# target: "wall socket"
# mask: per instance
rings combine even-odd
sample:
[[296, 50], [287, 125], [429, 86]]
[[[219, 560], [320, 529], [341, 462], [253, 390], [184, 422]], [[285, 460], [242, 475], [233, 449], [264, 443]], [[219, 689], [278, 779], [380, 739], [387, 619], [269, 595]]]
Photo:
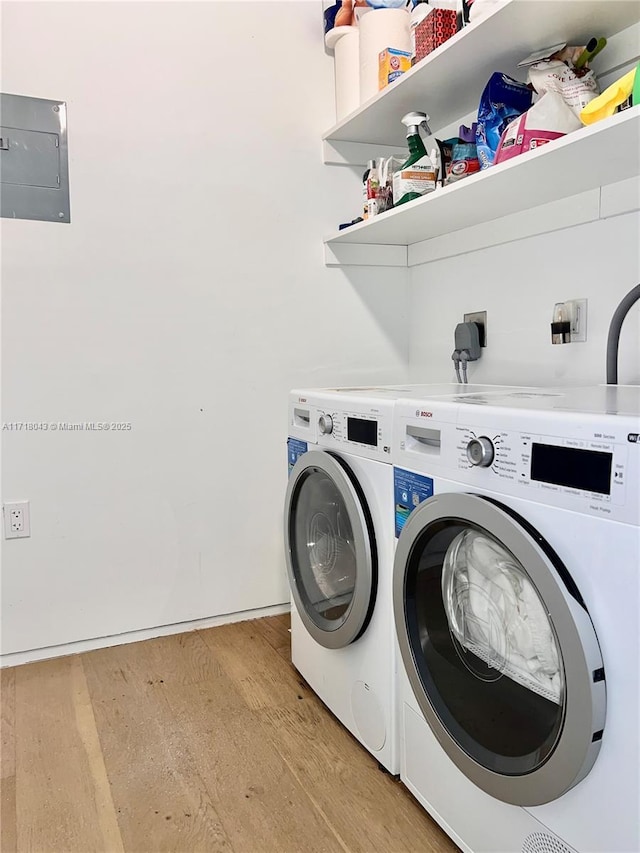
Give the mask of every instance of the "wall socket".
[[481, 312], [464, 313], [464, 322], [472, 322], [477, 324], [479, 328], [479, 337], [480, 347], [487, 347], [487, 311], [479, 311]]
[[30, 537], [30, 507], [28, 501], [3, 503], [4, 535], [6, 539], [26, 538]]

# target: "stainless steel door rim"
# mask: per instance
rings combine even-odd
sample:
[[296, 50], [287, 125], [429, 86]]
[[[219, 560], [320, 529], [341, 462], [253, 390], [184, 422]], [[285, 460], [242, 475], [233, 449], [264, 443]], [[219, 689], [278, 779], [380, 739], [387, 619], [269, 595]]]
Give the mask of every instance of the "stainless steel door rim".
[[[316, 641], [327, 648], [342, 648], [356, 640], [366, 629], [375, 600], [377, 581], [377, 559], [374, 533], [368, 507], [355, 477], [343, 460], [325, 451], [311, 450], [300, 457], [291, 471], [285, 498], [284, 529], [286, 562], [290, 586], [295, 604], [303, 624]], [[310, 599], [309, 587], [313, 582], [312, 574], [318, 574], [318, 566], [329, 574], [333, 565], [340, 557], [339, 550], [349, 547], [349, 560], [354, 576], [349, 601], [342, 604], [344, 611], [338, 618], [326, 618]], [[309, 506], [305, 507], [306, 517], [300, 518], [300, 504], [310, 483], [326, 484], [326, 489], [334, 490], [335, 500], [340, 506], [339, 511], [334, 508], [337, 521], [319, 507], [314, 513]], [[349, 531], [348, 541], [331, 527], [340, 523], [344, 511], [343, 522]], [[301, 562], [309, 560], [306, 574], [312, 579], [306, 583]], [[319, 577], [318, 596], [324, 588]], [[307, 539], [303, 542], [298, 541], [304, 533]], [[321, 545], [314, 537], [323, 536]]]

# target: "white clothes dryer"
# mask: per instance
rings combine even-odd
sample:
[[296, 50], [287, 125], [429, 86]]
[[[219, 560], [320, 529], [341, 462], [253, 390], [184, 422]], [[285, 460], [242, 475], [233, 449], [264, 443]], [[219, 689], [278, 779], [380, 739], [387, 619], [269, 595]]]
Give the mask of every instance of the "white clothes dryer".
[[396, 407], [393, 447], [396, 526], [401, 531], [396, 550], [393, 587], [394, 613], [401, 658], [399, 673], [400, 772], [402, 781], [463, 850], [475, 853], [636, 853], [640, 848], [639, 724], [640, 388], [605, 386], [582, 389], [522, 390], [438, 400], [400, 401]]

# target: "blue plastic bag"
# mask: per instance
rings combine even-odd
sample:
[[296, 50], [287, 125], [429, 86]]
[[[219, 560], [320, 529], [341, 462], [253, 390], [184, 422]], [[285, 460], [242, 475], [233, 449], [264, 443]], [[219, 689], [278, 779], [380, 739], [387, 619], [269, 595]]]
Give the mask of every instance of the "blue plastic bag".
[[532, 91], [524, 84], [500, 72], [495, 72], [486, 85], [479, 104], [476, 136], [477, 152], [481, 170], [485, 169], [493, 165], [503, 131], [511, 121], [529, 109], [532, 102]]

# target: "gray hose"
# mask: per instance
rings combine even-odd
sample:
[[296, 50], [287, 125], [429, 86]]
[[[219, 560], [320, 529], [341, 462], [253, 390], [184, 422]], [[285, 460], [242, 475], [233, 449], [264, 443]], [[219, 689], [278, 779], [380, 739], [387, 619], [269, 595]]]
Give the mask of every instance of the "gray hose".
[[622, 324], [629, 310], [640, 298], [640, 284], [638, 284], [627, 293], [618, 306], [612, 318], [608, 334], [606, 357], [606, 380], [607, 384], [617, 384], [618, 380], [618, 348]]

